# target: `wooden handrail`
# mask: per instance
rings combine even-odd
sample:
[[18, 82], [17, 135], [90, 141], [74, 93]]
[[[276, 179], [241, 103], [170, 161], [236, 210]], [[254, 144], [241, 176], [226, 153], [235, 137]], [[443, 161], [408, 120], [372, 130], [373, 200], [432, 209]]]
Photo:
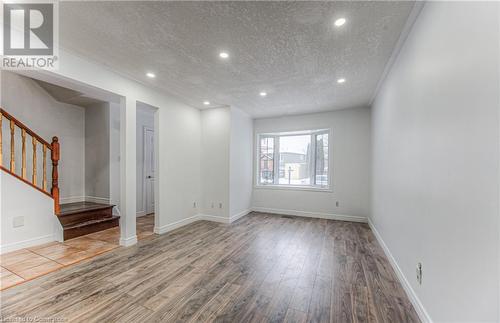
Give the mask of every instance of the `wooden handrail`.
[[20, 121], [18, 120], [2, 108], [0, 108], [0, 112], [3, 116], [4, 118], [14, 122], [14, 124], [18, 126], [20, 128], [26, 130], [27, 133], [31, 136], [37, 139], [37, 141], [51, 148], [51, 144], [46, 141], [32, 130], [25, 125]]
[[[59, 195], [60, 195], [58, 183], [58, 165], [60, 158], [60, 146], [58, 138], [54, 136], [51, 143], [47, 142], [24, 124], [0, 107], [0, 169], [10, 174], [20, 180], [54, 199], [54, 210], [55, 214], [59, 214], [60, 210]], [[8, 168], [3, 166], [2, 126], [3, 119], [9, 120], [10, 130], [10, 167]], [[21, 128], [21, 141], [22, 145], [21, 158], [21, 173], [16, 175], [15, 158], [15, 127]], [[32, 170], [31, 182], [27, 180], [26, 134], [30, 135], [32, 139]], [[42, 145], [43, 160], [42, 179], [41, 187], [38, 186], [37, 173], [37, 147], [38, 143]], [[49, 193], [47, 187], [47, 174], [46, 169], [47, 165], [46, 158], [48, 148], [50, 150], [52, 165], [52, 186]]]

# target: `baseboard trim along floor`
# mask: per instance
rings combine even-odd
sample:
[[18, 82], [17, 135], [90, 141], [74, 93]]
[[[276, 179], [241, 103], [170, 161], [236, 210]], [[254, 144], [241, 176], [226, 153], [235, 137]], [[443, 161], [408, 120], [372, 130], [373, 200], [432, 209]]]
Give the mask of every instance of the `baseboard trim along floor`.
[[390, 263], [398, 278], [403, 288], [415, 309], [420, 319], [424, 323], [431, 323], [433, 322], [431, 318], [421, 302], [413, 288], [411, 286], [406, 277], [397, 263], [395, 259], [371, 220], [369, 218], [368, 222], [369, 226], [380, 245]]

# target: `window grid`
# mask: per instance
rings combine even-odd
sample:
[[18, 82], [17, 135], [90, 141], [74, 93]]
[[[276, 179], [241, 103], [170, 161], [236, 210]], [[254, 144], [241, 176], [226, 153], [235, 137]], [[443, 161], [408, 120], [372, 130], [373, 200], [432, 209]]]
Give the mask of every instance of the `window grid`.
[[[287, 133], [263, 134], [258, 135], [258, 173], [257, 184], [262, 186], [271, 185], [286, 187], [307, 187], [324, 189], [329, 188], [330, 178], [329, 173], [330, 169], [329, 164], [329, 136], [330, 130], [315, 130]], [[298, 139], [295, 141], [290, 139], [294, 137]], [[295, 150], [290, 148], [289, 145], [294, 146]], [[272, 165], [263, 161], [271, 161]]]

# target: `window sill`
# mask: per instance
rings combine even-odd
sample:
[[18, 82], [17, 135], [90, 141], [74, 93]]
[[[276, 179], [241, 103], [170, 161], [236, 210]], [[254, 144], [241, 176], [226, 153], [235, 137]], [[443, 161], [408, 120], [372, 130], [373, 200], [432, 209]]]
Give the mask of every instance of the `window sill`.
[[331, 193], [334, 191], [330, 188], [326, 188], [307, 186], [295, 186], [275, 185], [255, 185], [254, 188], [257, 189], [263, 189], [280, 190], [309, 191], [324, 192]]

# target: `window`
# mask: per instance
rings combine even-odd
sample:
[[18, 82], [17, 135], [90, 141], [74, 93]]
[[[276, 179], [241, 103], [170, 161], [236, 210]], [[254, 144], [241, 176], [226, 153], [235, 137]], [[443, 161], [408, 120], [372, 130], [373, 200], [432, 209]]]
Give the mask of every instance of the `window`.
[[261, 134], [258, 137], [258, 173], [257, 184], [262, 186], [267, 185], [303, 187], [329, 188], [329, 130], [310, 130], [308, 131], [281, 133]]

